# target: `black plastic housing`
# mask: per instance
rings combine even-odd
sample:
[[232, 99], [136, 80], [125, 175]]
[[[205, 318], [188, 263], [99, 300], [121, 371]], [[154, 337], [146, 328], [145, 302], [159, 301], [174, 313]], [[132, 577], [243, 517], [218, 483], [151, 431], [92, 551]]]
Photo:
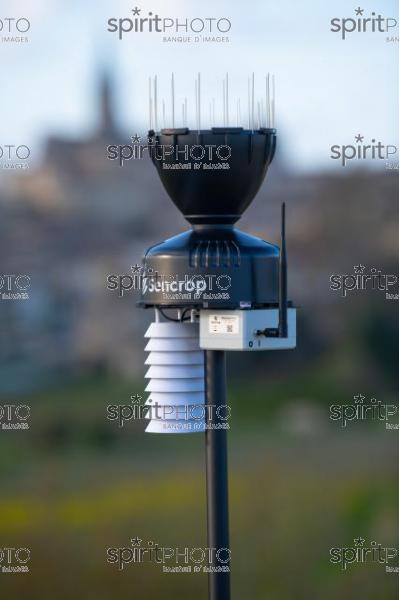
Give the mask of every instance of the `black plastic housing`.
[[[198, 307], [213, 307], [233, 309], [243, 307], [258, 307], [277, 303], [279, 295], [279, 250], [276, 246], [242, 232], [232, 227], [215, 226], [211, 228], [199, 226], [192, 230], [187, 231], [149, 248], [144, 258], [144, 263], [147, 274], [147, 286], [143, 286], [142, 303], [146, 306], [154, 306], [158, 305], [182, 307], [194, 305]], [[168, 282], [185, 282], [188, 281], [204, 281], [206, 287], [199, 296], [186, 285], [176, 284], [169, 290]]]
[[[263, 129], [251, 131], [240, 128], [214, 128], [198, 132], [187, 129], [165, 129], [158, 133], [149, 132], [150, 138], [154, 140], [150, 155], [165, 188], [174, 203], [190, 223], [195, 224], [235, 223], [251, 203], [263, 181], [274, 155], [276, 146], [276, 129]], [[226, 161], [220, 160], [218, 153], [226, 156], [230, 147], [231, 156]], [[224, 162], [229, 168], [211, 168]], [[200, 157], [205, 149], [205, 156], [197, 162], [193, 156]], [[200, 168], [194, 169], [196, 161]], [[211, 151], [214, 156], [208, 161]], [[180, 169], [176, 169], [179, 164], [184, 166]], [[192, 169], [183, 168], [191, 165]]]

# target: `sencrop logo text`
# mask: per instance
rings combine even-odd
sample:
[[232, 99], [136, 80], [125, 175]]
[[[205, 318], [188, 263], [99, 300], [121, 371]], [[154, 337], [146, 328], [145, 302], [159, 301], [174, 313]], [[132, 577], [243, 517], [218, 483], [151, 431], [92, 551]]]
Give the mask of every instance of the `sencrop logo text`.
[[30, 562], [31, 556], [31, 552], [29, 548], [2, 547], [4, 548], [0, 548], [0, 573], [15, 573], [29, 573], [29, 568], [28, 563]]
[[371, 541], [368, 545], [363, 537], [354, 538], [354, 544], [346, 547], [334, 547], [330, 549], [330, 562], [335, 565], [340, 565], [342, 571], [346, 571], [350, 565], [356, 564], [360, 565], [371, 564], [378, 564], [385, 565], [385, 571], [388, 573], [399, 572], [399, 567], [390, 565], [389, 562], [394, 560], [398, 555], [398, 549], [394, 547], [389, 547], [383, 546], [375, 541]]
[[23, 170], [29, 168], [29, 160], [31, 152], [29, 147], [24, 144], [0, 144], [0, 170]]
[[153, 541], [149, 541], [143, 544], [143, 540], [138, 537], [130, 539], [130, 545], [123, 547], [108, 547], [106, 553], [106, 557], [107, 563], [116, 566], [119, 571], [123, 571], [127, 566], [149, 563], [156, 564], [161, 567], [163, 573], [208, 573], [212, 571], [221, 572], [230, 572], [230, 566], [231, 552], [229, 548], [189, 547], [167, 547], [161, 546]]
[[346, 298], [350, 292], [383, 292], [386, 300], [399, 300], [398, 283], [398, 276], [395, 274], [387, 274], [376, 268], [371, 268], [367, 269], [366, 266], [360, 264], [353, 267], [355, 274], [334, 274], [330, 276], [330, 289], [335, 292], [339, 292], [342, 297]]
[[31, 26], [30, 21], [25, 17], [0, 16], [0, 39], [1, 43], [26, 43], [30, 40], [27, 35]]
[[[374, 138], [368, 141], [364, 138], [366, 137], [360, 133], [354, 136], [355, 143], [342, 145], [338, 144], [332, 145], [330, 149], [330, 158], [339, 162], [342, 167], [345, 167], [349, 164], [355, 163], [358, 164], [362, 161], [391, 161], [397, 155], [398, 147], [393, 144], [386, 144]], [[390, 164], [389, 162], [385, 162], [385, 166], [388, 170]]]
[[25, 300], [29, 299], [29, 295], [28, 290], [30, 289], [31, 281], [30, 276], [23, 274], [2, 274], [0, 277], [0, 300]]
[[29, 422], [31, 411], [30, 407], [26, 405], [14, 404], [2, 404], [0, 407], [0, 429], [5, 430], [25, 430], [29, 429]]
[[398, 406], [394, 404], [385, 404], [373, 397], [368, 402], [365, 395], [358, 393], [353, 398], [352, 403], [337, 405], [330, 405], [330, 418], [332, 421], [339, 422], [342, 428], [346, 428], [348, 423], [361, 422], [380, 422], [384, 423], [387, 430], [399, 430], [399, 423], [391, 423], [390, 420], [398, 414]]
[[137, 6], [132, 8], [129, 15], [109, 18], [107, 22], [107, 31], [118, 36], [119, 41], [123, 39], [128, 35], [138, 35], [144, 33], [148, 33], [160, 36], [162, 42], [193, 43], [225, 43], [230, 41], [227, 34], [231, 31], [232, 25], [231, 21], [225, 16], [209, 17], [200, 16], [192, 17], [159, 15], [150, 10], [146, 11]]
[[[140, 136], [136, 134], [130, 137], [132, 144], [107, 145], [107, 157], [109, 160], [116, 161], [121, 168], [125, 163], [131, 160], [141, 160], [148, 155], [154, 160], [162, 162], [162, 169], [191, 170], [228, 169], [231, 155], [231, 147], [227, 145], [216, 145], [204, 144], [186, 145], [177, 144], [173, 145], [156, 143], [155, 138], [148, 137], [146, 143], [142, 144]], [[167, 162], [170, 159], [174, 159], [172, 163]]]
[[374, 11], [368, 12], [360, 6], [354, 10], [354, 15], [346, 17], [336, 17], [331, 19], [330, 24], [330, 31], [335, 34], [338, 34], [343, 41], [357, 34], [368, 34], [383, 35], [386, 42], [390, 42], [399, 41], [399, 37], [392, 35], [398, 32], [398, 20], [394, 17], [381, 14]]

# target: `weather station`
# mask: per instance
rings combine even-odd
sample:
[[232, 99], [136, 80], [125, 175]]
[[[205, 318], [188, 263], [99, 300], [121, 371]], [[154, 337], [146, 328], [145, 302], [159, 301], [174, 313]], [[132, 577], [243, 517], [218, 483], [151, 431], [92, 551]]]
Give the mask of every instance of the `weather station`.
[[[155, 319], [146, 333], [148, 407], [179, 407], [181, 419], [170, 411], [170, 418], [151, 412], [146, 431], [150, 433], [205, 432], [208, 530], [208, 547], [229, 549], [227, 434], [216, 408], [226, 406], [226, 352], [294, 349], [296, 345], [296, 309], [288, 298], [285, 205], [281, 209], [281, 247], [238, 230], [235, 225], [254, 199], [265, 178], [275, 153], [276, 146], [274, 77], [268, 75], [255, 83], [255, 75], [248, 78], [245, 110], [240, 98], [235, 99], [233, 119], [229, 75], [223, 77], [221, 102], [203, 98], [201, 75], [197, 75], [194, 86], [195, 110], [189, 114], [187, 98], [178, 103], [174, 75], [171, 79], [167, 111], [164, 99], [160, 100], [157, 77], [149, 80], [149, 153], [165, 190], [190, 225], [190, 229], [150, 247], [143, 258], [144, 282], [139, 303], [141, 307], [155, 310]], [[209, 600], [226, 600], [230, 598], [230, 572], [219, 572], [214, 568], [209, 574]], [[190, 407], [204, 407], [199, 417]]]

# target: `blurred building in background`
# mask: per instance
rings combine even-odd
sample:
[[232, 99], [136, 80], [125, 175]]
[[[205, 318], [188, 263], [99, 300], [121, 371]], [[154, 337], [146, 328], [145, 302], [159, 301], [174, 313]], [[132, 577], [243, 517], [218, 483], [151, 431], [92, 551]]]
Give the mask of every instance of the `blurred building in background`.
[[[133, 310], [137, 297], [133, 291], [121, 298], [106, 288], [107, 275], [130, 273], [130, 266], [140, 262], [143, 251], [150, 244], [175, 233], [187, 226], [164, 194], [149, 159], [127, 161], [122, 167], [107, 158], [107, 145], [128, 143], [135, 132], [119, 130], [115, 116], [112, 80], [105, 71], [98, 75], [97, 111], [99, 125], [88, 138], [68, 139], [49, 134], [41, 165], [28, 170], [11, 172], [2, 178], [0, 192], [0, 249], [3, 273], [27, 274], [31, 277], [30, 300], [1, 301], [0, 318], [6, 341], [1, 350], [0, 382], [4, 392], [14, 392], [39, 387], [59, 378], [93, 370], [104, 370], [130, 378], [142, 373], [142, 336], [145, 326], [141, 312]], [[278, 241], [279, 206], [284, 200], [288, 205], [288, 232], [290, 263], [290, 295], [312, 315], [303, 344], [315, 347], [329, 343], [331, 350], [346, 330], [351, 311], [336, 311], [340, 300], [329, 291], [330, 274], [353, 271], [353, 261], [390, 269], [399, 256], [399, 242], [397, 237], [399, 180], [397, 175], [383, 171], [343, 171], [296, 176], [284, 170], [278, 156], [269, 178], [244, 220], [244, 228], [270, 241]], [[358, 314], [362, 304], [361, 298], [356, 304]]]

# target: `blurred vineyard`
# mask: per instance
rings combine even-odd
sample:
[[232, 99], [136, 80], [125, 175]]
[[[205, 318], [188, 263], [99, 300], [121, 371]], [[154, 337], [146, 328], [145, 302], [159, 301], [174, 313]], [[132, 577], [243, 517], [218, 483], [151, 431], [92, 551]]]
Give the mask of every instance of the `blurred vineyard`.
[[[126, 546], [135, 535], [169, 547], [206, 547], [203, 436], [155, 436], [143, 434], [143, 422], [128, 423], [121, 429], [106, 419], [106, 406], [111, 403], [124, 403], [131, 393], [142, 391], [139, 385], [102, 377], [78, 380], [61, 391], [55, 389], [23, 399], [33, 407], [30, 432], [2, 432], [0, 442], [2, 489], [0, 504], [0, 537], [3, 546], [24, 546], [32, 549], [31, 573], [17, 576], [1, 575], [3, 598], [61, 599], [80, 598], [104, 600], [117, 596], [149, 599], [187, 597], [197, 600], [206, 598], [206, 575], [163, 574], [157, 564], [128, 565], [122, 573], [106, 562], [106, 549], [111, 546]], [[301, 431], [291, 427], [291, 402], [278, 402], [271, 411], [267, 404], [277, 391], [294, 401], [299, 381], [292, 381], [288, 389], [272, 380], [269, 388], [257, 400], [255, 385], [242, 381], [231, 386], [230, 395], [234, 418], [229, 436], [230, 451], [231, 541], [233, 557], [233, 584], [236, 598], [294, 600], [378, 597], [389, 600], [397, 597], [396, 575], [386, 575], [382, 565], [353, 565], [345, 573], [328, 561], [331, 546], [349, 545], [357, 535], [394, 545], [399, 538], [399, 485], [397, 479], [398, 447], [394, 433], [363, 424], [349, 434], [328, 422], [328, 404], [335, 397], [327, 385], [312, 388], [326, 402], [305, 404], [297, 399], [296, 409], [307, 410], [308, 429]]]

